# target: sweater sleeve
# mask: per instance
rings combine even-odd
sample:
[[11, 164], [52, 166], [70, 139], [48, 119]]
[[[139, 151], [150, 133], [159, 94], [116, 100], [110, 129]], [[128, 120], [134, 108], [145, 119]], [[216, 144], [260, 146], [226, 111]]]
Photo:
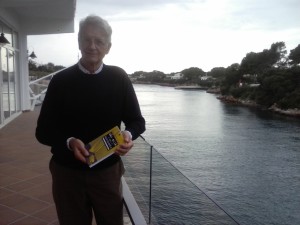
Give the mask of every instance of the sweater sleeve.
[[50, 82], [47, 90], [45, 98], [42, 105], [39, 117], [37, 122], [36, 133], [35, 133], [37, 140], [41, 143], [45, 145], [52, 146], [64, 146], [68, 135], [64, 131], [60, 125], [60, 111], [63, 107], [62, 99], [63, 95], [63, 87], [62, 82], [59, 81], [59, 75], [55, 75]]
[[144, 116], [143, 118], [140, 108], [140, 107], [135, 91], [131, 82], [129, 78], [126, 75], [125, 83], [125, 87], [126, 89], [124, 99], [124, 114], [123, 121], [125, 125], [125, 129], [131, 132], [132, 136], [133, 141], [134, 140], [139, 137], [139, 135], [143, 133], [146, 129], [145, 122]]

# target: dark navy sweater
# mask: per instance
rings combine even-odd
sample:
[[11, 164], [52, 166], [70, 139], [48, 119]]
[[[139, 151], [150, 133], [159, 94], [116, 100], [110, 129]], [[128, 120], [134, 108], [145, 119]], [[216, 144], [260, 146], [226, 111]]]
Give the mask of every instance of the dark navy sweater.
[[[131, 82], [126, 73], [119, 67], [105, 65], [100, 73], [91, 75], [83, 73], [76, 64], [60, 72], [53, 77], [48, 87], [44, 101], [42, 105], [40, 115], [38, 119], [36, 131], [36, 137], [40, 143], [51, 146], [51, 151], [53, 155], [53, 160], [62, 165], [73, 168], [83, 169], [87, 169], [88, 166], [75, 159], [72, 152], [67, 148], [66, 143], [67, 138], [74, 137], [79, 139], [86, 143], [90, 142], [97, 137], [115, 126], [120, 126], [123, 121], [126, 130], [130, 131], [134, 140], [145, 131], [145, 121], [141, 114], [139, 104]], [[95, 166], [94, 169], [108, 167], [121, 159], [118, 155], [113, 155]]]

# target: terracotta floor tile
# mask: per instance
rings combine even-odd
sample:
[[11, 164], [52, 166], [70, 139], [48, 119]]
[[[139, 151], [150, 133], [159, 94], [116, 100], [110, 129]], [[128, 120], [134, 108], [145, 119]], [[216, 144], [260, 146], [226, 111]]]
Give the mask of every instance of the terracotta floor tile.
[[6, 163], [5, 165], [1, 166], [0, 170], [0, 174], [5, 175], [10, 175], [24, 171], [22, 170], [24, 169], [17, 168], [14, 166], [10, 165], [10, 163]]
[[47, 174], [43, 174], [27, 180], [27, 182], [34, 184], [41, 184], [49, 182], [52, 182], [52, 178], [50, 174], [49, 173]]
[[58, 220], [57, 219], [56, 209], [54, 205], [51, 206], [40, 211], [32, 215], [33, 216], [49, 223], [52, 223]]
[[59, 225], [59, 222], [57, 221], [54, 222], [49, 224], [50, 225]]
[[[0, 188], [0, 201], [3, 197], [4, 198], [10, 195], [11, 195], [15, 193], [9, 190], [4, 188]], [[1, 200], [0, 202], [1, 204]]]
[[32, 162], [30, 163], [26, 162], [19, 166], [21, 167], [25, 170], [29, 170], [33, 172], [35, 172], [39, 175], [49, 174], [49, 170], [48, 166], [49, 162], [42, 163], [38, 162], [40, 163]]
[[52, 192], [52, 182], [48, 182], [40, 185], [37, 185], [34, 187], [21, 192], [24, 195], [29, 196], [35, 199], [39, 199], [39, 200], [47, 202], [51, 204], [53, 203]]
[[6, 187], [8, 189], [16, 192], [20, 192], [34, 187], [35, 185], [35, 184], [25, 181], [19, 181], [21, 182], [15, 183]]
[[35, 213], [35, 212], [44, 208], [46, 208], [50, 205], [49, 204], [32, 198], [17, 194], [14, 194], [2, 199], [1, 200], [1, 204], [8, 207], [27, 214]]
[[46, 225], [49, 223], [44, 221], [43, 221], [37, 218], [32, 217], [28, 216], [30, 217], [27, 217], [23, 219], [21, 219], [15, 222], [8, 224], [11, 225]]
[[19, 179], [26, 180], [31, 179], [41, 174], [38, 173], [30, 170], [22, 170], [22, 171], [11, 174], [11, 176]]
[[15, 194], [9, 195], [10, 196], [4, 198], [1, 200], [1, 204], [11, 208], [16, 205], [20, 204], [25, 201], [25, 200], [29, 198], [28, 197], [14, 193]]
[[22, 180], [12, 177], [11, 177], [8, 175], [0, 175], [0, 187], [5, 187], [21, 181]]
[[13, 160], [11, 156], [5, 155], [3, 156], [1, 156], [0, 161], [0, 163], [7, 163], [12, 161]]
[[25, 215], [19, 212], [17, 212], [14, 210], [1, 205], [0, 206], [0, 224], [3, 225], [7, 225], [11, 223], [12, 222], [24, 217]]

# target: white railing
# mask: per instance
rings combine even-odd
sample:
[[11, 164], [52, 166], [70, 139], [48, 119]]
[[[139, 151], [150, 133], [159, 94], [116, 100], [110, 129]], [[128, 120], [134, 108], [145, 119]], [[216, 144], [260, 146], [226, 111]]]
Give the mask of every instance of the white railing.
[[122, 186], [123, 192], [124, 204], [126, 208], [128, 214], [130, 218], [131, 223], [137, 225], [147, 225], [147, 223], [136, 201], [128, 186], [124, 177], [122, 177]]
[[60, 70], [55, 72], [38, 79], [34, 80], [29, 82], [29, 92], [31, 104], [31, 110], [34, 110], [35, 105], [41, 104], [43, 100], [45, 95], [50, 81], [54, 75], [55, 75], [62, 70]]

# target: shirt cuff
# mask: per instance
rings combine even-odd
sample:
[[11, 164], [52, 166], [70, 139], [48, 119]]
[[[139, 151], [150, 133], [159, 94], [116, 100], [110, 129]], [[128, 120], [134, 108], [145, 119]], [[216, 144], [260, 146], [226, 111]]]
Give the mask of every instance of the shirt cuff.
[[128, 133], [131, 140], [132, 140], [132, 135], [130, 131], [126, 130], [123, 131]]
[[69, 137], [71, 138], [68, 138], [66, 142], [67, 148], [71, 151], [73, 151], [70, 146], [70, 142], [72, 139], [76, 139], [73, 137]]

